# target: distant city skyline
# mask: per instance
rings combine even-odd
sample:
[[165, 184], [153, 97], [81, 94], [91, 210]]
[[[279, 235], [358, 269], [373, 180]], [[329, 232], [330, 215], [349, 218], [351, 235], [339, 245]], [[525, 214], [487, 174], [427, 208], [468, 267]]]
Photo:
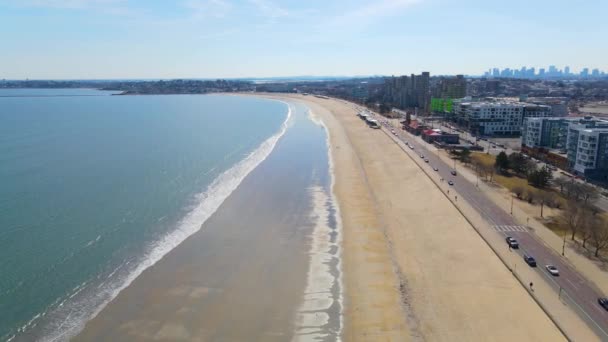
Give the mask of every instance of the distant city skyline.
[[573, 71], [588, 66], [608, 71], [608, 46], [601, 43], [608, 34], [608, 26], [592, 24], [604, 21], [608, 6], [606, 1], [591, 0], [575, 4], [567, 0], [490, 2], [482, 0], [380, 0], [371, 2], [364, 0], [308, 1], [284, 0], [180, 0], [173, 2], [156, 0], [0, 0], [0, 39], [2, 46], [0, 57], [0, 79], [161, 79], [184, 78], [258, 78], [301, 75], [351, 76], [360, 75], [400, 75], [430, 71], [432, 75], [479, 75], [487, 65], [570, 65]]
[[508, 67], [502, 69], [495, 67], [489, 69], [483, 73], [483, 77], [496, 77], [519, 78], [545, 78], [568, 77], [591, 78], [607, 77], [606, 72], [597, 68], [582, 67], [580, 70], [576, 70], [572, 69], [567, 65], [561, 69], [554, 65], [549, 65], [547, 68], [543, 67], [534, 67], [522, 66], [519, 68], [514, 68], [512, 69]]

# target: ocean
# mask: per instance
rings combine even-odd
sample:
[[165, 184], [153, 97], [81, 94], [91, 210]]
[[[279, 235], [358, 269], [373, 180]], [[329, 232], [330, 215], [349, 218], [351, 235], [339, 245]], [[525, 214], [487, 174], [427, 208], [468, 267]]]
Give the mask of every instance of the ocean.
[[[61, 340], [69, 337], [139, 275], [197, 231], [239, 185], [248, 174], [267, 158], [287, 128], [286, 121], [291, 110], [285, 103], [251, 97], [216, 95], [113, 96], [111, 92], [81, 89], [0, 89], [0, 340]], [[328, 179], [322, 181], [327, 192]], [[326, 149], [324, 142], [316, 148]], [[316, 134], [323, 137], [320, 127]]]

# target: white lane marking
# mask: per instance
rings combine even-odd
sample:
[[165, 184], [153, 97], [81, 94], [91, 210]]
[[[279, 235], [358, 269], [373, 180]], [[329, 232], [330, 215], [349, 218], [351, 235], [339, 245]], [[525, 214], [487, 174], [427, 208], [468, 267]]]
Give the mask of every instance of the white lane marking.
[[578, 285], [577, 285], [570, 280], [571, 279], [566, 279], [566, 281], [568, 281], [572, 286], [578, 290], [579, 289]]

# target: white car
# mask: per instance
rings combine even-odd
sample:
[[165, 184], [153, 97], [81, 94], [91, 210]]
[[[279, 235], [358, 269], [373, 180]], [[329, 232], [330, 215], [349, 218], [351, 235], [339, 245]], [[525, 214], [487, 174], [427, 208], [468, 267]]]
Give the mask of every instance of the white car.
[[559, 276], [559, 271], [556, 266], [550, 265], [546, 265], [546, 268], [549, 273], [554, 276]]

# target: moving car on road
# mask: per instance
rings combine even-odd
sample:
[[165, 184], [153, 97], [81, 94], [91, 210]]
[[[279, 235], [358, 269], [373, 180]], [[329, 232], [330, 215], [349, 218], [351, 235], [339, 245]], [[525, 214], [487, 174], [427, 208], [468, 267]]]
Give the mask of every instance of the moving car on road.
[[428, 163], [429, 163], [429, 159], [425, 159], [425, 162]]
[[598, 304], [608, 311], [608, 298], [598, 298]]
[[451, 173], [452, 175], [456, 176], [457, 174], [456, 170], [452, 170]]
[[449, 180], [451, 181], [448, 181], [448, 183], [451, 187], [452, 186], [454, 185], [453, 181]]
[[559, 272], [557, 268], [558, 267], [556, 267], [552, 265], [546, 265], [546, 268], [549, 273], [554, 276], [559, 276]]
[[531, 267], [536, 267], [537, 265], [536, 260], [531, 256], [524, 254], [523, 259], [524, 257], [525, 262]]
[[437, 167], [433, 167], [434, 172], [435, 171], [438, 171], [438, 168]]
[[519, 245], [516, 239], [512, 238], [514, 237], [507, 236], [506, 239], [507, 244], [513, 249], [519, 249]]
[[420, 154], [420, 158], [424, 158], [424, 155], [422, 154]]

